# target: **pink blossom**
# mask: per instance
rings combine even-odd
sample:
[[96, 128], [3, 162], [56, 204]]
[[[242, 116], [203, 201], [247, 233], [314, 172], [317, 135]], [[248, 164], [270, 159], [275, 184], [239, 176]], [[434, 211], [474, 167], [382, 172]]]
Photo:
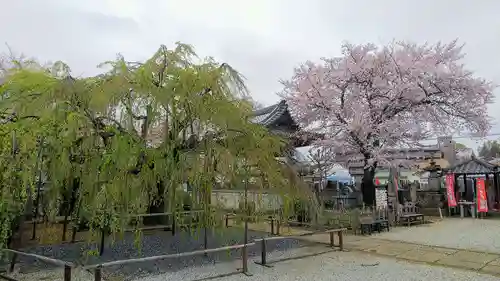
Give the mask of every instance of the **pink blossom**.
[[487, 105], [493, 102], [493, 90], [496, 86], [489, 82], [475, 76], [473, 72], [466, 69], [460, 61], [463, 57], [462, 46], [455, 40], [448, 44], [420, 45], [408, 42], [396, 42], [380, 47], [373, 44], [356, 45], [347, 43], [342, 45], [342, 57], [322, 58], [322, 63], [307, 62], [296, 68], [291, 79], [283, 82], [284, 88], [281, 95], [287, 101], [292, 115], [304, 131], [312, 133], [322, 133], [324, 140], [318, 140], [315, 145], [324, 149], [337, 161], [360, 154], [368, 166], [387, 159], [386, 149], [414, 145], [431, 136], [468, 132], [484, 136], [491, 127], [490, 119], [487, 115]]

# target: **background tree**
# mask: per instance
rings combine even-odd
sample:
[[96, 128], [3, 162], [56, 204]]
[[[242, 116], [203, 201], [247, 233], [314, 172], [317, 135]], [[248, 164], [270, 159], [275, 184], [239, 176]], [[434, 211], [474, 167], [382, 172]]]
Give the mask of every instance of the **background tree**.
[[193, 188], [193, 207], [204, 210], [207, 215], [212, 207], [209, 202], [213, 186], [221, 182], [241, 182], [248, 179], [247, 166], [256, 169], [267, 184], [287, 198], [295, 194], [300, 185], [291, 183], [289, 172], [275, 157], [282, 152], [283, 140], [269, 134], [265, 128], [248, 122], [253, 109], [244, 100], [247, 94], [241, 76], [227, 64], [215, 62], [212, 58], [199, 59], [189, 45], [179, 44], [172, 50], [162, 46], [147, 62], [128, 62], [121, 56], [104, 64], [109, 70], [101, 76], [86, 78], [73, 78], [67, 65], [60, 62], [45, 66], [26, 60], [10, 59], [3, 69], [3, 83], [0, 87], [0, 167], [3, 171], [0, 176], [0, 249], [13, 232], [12, 222], [22, 223], [23, 214], [30, 211], [29, 205], [36, 196], [37, 184], [44, 174], [49, 184], [44, 192], [45, 211], [51, 219], [58, 214], [79, 219], [92, 230], [101, 233], [120, 233], [132, 223], [141, 223], [130, 216], [147, 212], [155, 205], [178, 216], [186, 201], [179, 191], [186, 182]]
[[295, 73], [291, 79], [283, 82], [284, 88], [282, 95], [287, 101], [293, 116], [303, 128], [310, 132], [324, 134], [324, 139], [316, 142], [316, 146], [331, 152], [332, 161], [346, 162], [350, 160], [361, 160], [365, 165], [362, 186], [364, 204], [373, 205], [375, 192], [373, 180], [377, 166], [381, 164], [392, 165], [395, 161], [388, 161], [387, 149], [396, 147], [418, 145], [419, 141], [431, 136], [467, 131], [484, 135], [490, 128], [486, 106], [493, 101], [492, 83], [476, 77], [462, 65], [462, 47], [454, 41], [448, 44], [422, 45], [405, 42], [396, 42], [380, 47], [373, 44], [355, 45], [346, 43], [342, 45], [342, 57], [324, 58], [322, 64], [307, 62], [295, 69]]
[[496, 140], [488, 140], [483, 143], [479, 148], [479, 156], [485, 159], [489, 159], [496, 158], [500, 157], [500, 143]]

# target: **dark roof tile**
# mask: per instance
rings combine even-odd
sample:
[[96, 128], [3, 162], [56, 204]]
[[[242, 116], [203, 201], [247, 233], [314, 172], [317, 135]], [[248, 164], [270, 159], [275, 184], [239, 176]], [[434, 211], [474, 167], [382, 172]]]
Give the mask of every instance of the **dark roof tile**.
[[251, 120], [251, 122], [265, 126], [270, 126], [288, 111], [288, 107], [285, 101], [283, 100], [277, 104], [273, 105], [254, 111], [253, 116]]
[[444, 171], [459, 174], [489, 174], [498, 172], [498, 166], [487, 162], [482, 160], [475, 157], [472, 158], [448, 168]]

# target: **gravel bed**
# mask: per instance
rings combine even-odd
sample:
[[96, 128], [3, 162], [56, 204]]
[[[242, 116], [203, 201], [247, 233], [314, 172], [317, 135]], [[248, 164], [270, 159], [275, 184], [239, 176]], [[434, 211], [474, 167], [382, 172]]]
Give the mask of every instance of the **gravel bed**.
[[[110, 240], [106, 245], [103, 256], [84, 256], [84, 251], [91, 249], [96, 249], [98, 245], [90, 245], [86, 243], [64, 244], [23, 249], [23, 251], [72, 262], [81, 265], [99, 264], [103, 262], [176, 253], [187, 252], [203, 249], [203, 231], [197, 233], [179, 232], [173, 237], [170, 232], [159, 232], [152, 234], [144, 234], [141, 240], [140, 252], [135, 245], [133, 234], [127, 234], [123, 239], [112, 244]], [[212, 264], [222, 261], [229, 261], [241, 258], [241, 250], [233, 250], [209, 254], [205, 256], [201, 255], [149, 262], [137, 263], [110, 267], [103, 270], [105, 275], [133, 277], [181, 270], [188, 267], [197, 266], [205, 264]], [[214, 248], [243, 243], [243, 230], [239, 228], [230, 228], [208, 233], [208, 248]], [[20, 262], [21, 273], [25, 273], [48, 269], [53, 269], [53, 266], [27, 257], [21, 257]], [[301, 241], [291, 239], [289, 240], [274, 240], [268, 243], [268, 251], [285, 250], [301, 246]], [[249, 241], [269, 235], [268, 234], [249, 230]], [[249, 256], [260, 255], [260, 245], [249, 247]]]
[[[228, 263], [220, 263], [214, 266], [204, 266], [196, 267], [186, 270], [154, 276], [144, 277], [133, 281], [175, 281], [182, 280], [187, 281], [216, 279], [218, 281], [258, 281], [269, 280], [278, 281], [301, 280], [308, 281], [313, 280], [317, 281], [328, 280], [359, 281], [373, 280], [386, 281], [418, 281], [425, 280], [456, 281], [498, 281], [500, 278], [475, 272], [441, 267], [410, 263], [386, 258], [377, 257], [362, 253], [350, 252], [332, 252], [320, 255], [301, 259], [294, 259], [275, 263], [273, 268], [266, 268], [250, 263], [250, 272], [254, 275], [250, 277], [240, 274], [227, 275], [235, 270], [240, 265], [236, 262]], [[270, 259], [298, 256], [312, 252], [312, 247], [291, 250], [285, 253], [277, 251], [270, 254]], [[314, 247], [316, 252], [322, 250], [318, 247]]]
[[481, 251], [496, 253], [500, 253], [500, 239], [498, 239], [498, 233], [500, 233], [500, 220], [494, 219], [451, 218], [431, 224], [419, 226], [403, 227], [392, 228], [390, 232], [385, 232], [380, 234], [376, 234], [375, 237], [391, 240], [408, 242], [432, 246], [437, 246], [461, 249]]

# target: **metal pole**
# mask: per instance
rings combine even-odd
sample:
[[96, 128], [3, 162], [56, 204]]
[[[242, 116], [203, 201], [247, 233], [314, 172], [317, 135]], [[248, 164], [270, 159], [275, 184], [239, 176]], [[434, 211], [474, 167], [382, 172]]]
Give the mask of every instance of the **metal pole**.
[[69, 265], [65, 265], [64, 268], [64, 281], [71, 281], [71, 267]]

